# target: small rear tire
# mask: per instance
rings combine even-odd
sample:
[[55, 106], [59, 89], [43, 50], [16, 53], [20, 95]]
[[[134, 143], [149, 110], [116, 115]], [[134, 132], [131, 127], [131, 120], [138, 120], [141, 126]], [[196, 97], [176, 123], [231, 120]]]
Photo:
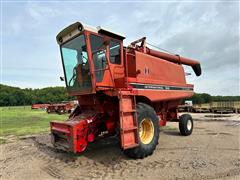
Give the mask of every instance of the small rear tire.
[[179, 128], [181, 135], [186, 136], [188, 136], [192, 134], [193, 128], [193, 121], [191, 115], [187, 114], [184, 114], [180, 116], [179, 124]]

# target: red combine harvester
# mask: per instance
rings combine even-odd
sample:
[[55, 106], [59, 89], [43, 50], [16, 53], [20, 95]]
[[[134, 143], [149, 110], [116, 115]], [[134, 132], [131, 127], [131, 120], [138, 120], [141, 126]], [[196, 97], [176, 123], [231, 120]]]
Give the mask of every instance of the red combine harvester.
[[165, 126], [167, 121], [178, 121], [181, 135], [187, 136], [191, 134], [193, 129], [193, 121], [191, 116], [187, 114], [178, 117], [177, 108], [182, 99], [193, 96], [193, 85], [186, 83], [185, 73], [182, 65], [186, 65], [191, 66], [197, 76], [201, 76], [201, 67], [199, 62], [177, 55], [173, 55], [151, 49], [146, 46], [146, 37], [133, 42], [127, 47], [123, 47], [124, 36], [101, 27], [94, 28], [77, 22], [62, 30], [57, 36], [57, 41], [60, 46], [62, 61], [65, 77], [66, 87], [69, 94], [77, 97], [79, 104], [70, 115], [68, 120], [64, 122], [58, 122], [54, 121], [50, 123], [51, 127], [52, 142], [55, 147], [76, 153], [83, 152], [87, 147], [88, 143], [92, 142], [97, 138], [118, 135], [121, 142], [121, 147], [127, 155], [133, 158], [143, 158], [152, 154], [158, 143], [160, 130], [160, 126]]

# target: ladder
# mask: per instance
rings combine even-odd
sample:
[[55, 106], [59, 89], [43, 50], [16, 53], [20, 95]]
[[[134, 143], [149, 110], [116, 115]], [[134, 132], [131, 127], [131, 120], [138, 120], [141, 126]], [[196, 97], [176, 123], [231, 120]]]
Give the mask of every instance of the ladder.
[[123, 149], [127, 149], [132, 148], [138, 146], [138, 125], [137, 120], [136, 105], [136, 101], [135, 96], [130, 94], [129, 91], [120, 91], [119, 96], [119, 103], [120, 123], [120, 131], [121, 141], [121, 145]]

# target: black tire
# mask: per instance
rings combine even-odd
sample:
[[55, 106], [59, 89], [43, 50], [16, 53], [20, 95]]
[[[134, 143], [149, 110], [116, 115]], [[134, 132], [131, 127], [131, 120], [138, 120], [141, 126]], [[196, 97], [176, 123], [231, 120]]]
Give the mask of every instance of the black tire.
[[138, 132], [138, 138], [139, 146], [138, 146], [134, 148], [125, 150], [124, 153], [128, 156], [135, 159], [141, 159], [148, 156], [152, 154], [158, 144], [159, 135], [160, 131], [159, 124], [159, 120], [156, 114], [156, 113], [152, 107], [144, 103], [137, 103], [137, 110], [138, 126], [139, 128], [143, 119], [148, 119], [152, 122], [154, 129], [154, 134], [152, 139], [150, 143], [146, 144], [142, 143]]
[[[184, 114], [180, 116], [179, 123], [179, 128], [181, 135], [186, 136], [188, 136], [192, 134], [193, 128], [193, 121], [191, 115], [187, 114]], [[188, 124], [188, 123], [190, 123], [189, 127]]]

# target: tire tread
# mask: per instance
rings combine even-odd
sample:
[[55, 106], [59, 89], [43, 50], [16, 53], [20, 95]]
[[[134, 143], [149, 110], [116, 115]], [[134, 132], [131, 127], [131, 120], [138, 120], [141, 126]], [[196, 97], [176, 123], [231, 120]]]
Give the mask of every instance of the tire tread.
[[[142, 144], [139, 138], [139, 146], [134, 148], [125, 150], [124, 153], [128, 156], [135, 159], [140, 159], [144, 158], [153, 154], [153, 152], [158, 144], [159, 135], [160, 131], [159, 124], [159, 120], [155, 111], [152, 107], [147, 104], [140, 102], [136, 104], [137, 108], [137, 117], [141, 116], [145, 117], [149, 117], [149, 116], [153, 118], [154, 129], [156, 129], [153, 140], [150, 144], [146, 145]], [[138, 118], [138, 124], [139, 124], [141, 119]]]

